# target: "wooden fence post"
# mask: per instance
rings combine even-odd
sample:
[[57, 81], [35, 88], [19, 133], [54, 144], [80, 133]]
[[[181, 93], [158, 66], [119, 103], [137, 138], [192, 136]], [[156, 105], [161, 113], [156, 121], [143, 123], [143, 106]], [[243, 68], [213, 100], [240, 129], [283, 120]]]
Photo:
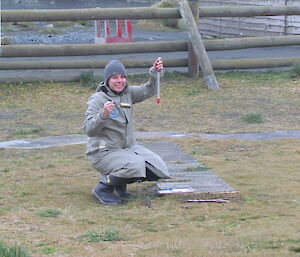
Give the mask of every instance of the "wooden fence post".
[[[198, 78], [199, 76], [199, 71], [200, 67], [198, 59], [194, 51], [191, 40], [189, 38], [188, 40], [188, 73], [190, 77], [194, 78]], [[195, 22], [198, 26], [199, 23], [199, 4], [198, 0], [195, 1], [195, 0], [192, 1], [190, 0], [189, 4], [190, 4], [191, 11], [192, 11]]]
[[217, 81], [210, 61], [201, 37], [199, 33], [198, 28], [193, 17], [191, 9], [189, 5], [188, 0], [180, 0], [180, 10], [181, 16], [184, 22], [185, 27], [188, 31], [189, 39], [191, 40], [192, 46], [199, 62], [203, 76], [204, 81], [209, 89], [214, 90], [218, 90], [219, 86]]

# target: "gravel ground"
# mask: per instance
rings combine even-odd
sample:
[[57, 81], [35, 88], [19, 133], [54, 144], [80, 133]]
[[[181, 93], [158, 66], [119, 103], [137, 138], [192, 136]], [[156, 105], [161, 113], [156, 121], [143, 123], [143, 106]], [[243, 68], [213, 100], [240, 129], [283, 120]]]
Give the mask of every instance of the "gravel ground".
[[[74, 0], [9, 0], [2, 0], [2, 9], [52, 9], [85, 8], [90, 8], [101, 7], [101, 8], [148, 7], [160, 1], [158, 0], [91, 0], [87, 1], [81, 0], [74, 1]], [[2, 35], [11, 38], [12, 44], [75, 44], [94, 43], [95, 32], [94, 29], [94, 22], [91, 20], [91, 27], [84, 27], [79, 24], [75, 24], [75, 26], [70, 28], [60, 29], [60, 33], [40, 33], [37, 29], [34, 31], [24, 31], [6, 32], [2, 30]], [[188, 37], [186, 32], [168, 32], [146, 31], [134, 25], [138, 22], [134, 19], [133, 24], [133, 37], [134, 41], [176, 40]], [[45, 28], [49, 28], [49, 23], [43, 22], [35, 22], [34, 24], [41, 29]], [[111, 23], [111, 34], [114, 35], [114, 25]]]
[[[92, 27], [76, 28], [67, 28], [62, 30], [62, 33], [57, 34], [53, 33], [49, 34], [39, 33], [36, 31], [29, 31], [7, 32], [3, 31], [1, 36], [6, 36], [11, 38], [12, 43], [17, 45], [22, 44], [28, 45], [29, 44], [85, 44], [94, 43], [95, 35], [93, 23], [92, 21]], [[144, 41], [167, 40], [181, 40], [188, 37], [185, 31], [168, 32], [156, 31], [147, 31], [133, 25], [133, 39], [135, 42]], [[45, 24], [40, 24], [41, 28], [45, 26]], [[112, 27], [112, 35], [114, 35], [113, 26]]]

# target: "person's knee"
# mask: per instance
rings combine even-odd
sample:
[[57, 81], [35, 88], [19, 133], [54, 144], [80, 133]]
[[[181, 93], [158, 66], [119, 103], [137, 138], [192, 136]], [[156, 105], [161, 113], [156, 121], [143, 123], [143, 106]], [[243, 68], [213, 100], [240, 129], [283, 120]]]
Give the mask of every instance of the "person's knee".
[[140, 171], [138, 172], [145, 171], [146, 171], [146, 166], [144, 158], [139, 157], [141, 156], [136, 156], [136, 158], [132, 158], [132, 159], [128, 161], [128, 169], [133, 170]]
[[129, 156], [121, 162], [115, 165], [113, 171], [112, 171], [108, 173], [117, 177], [128, 178], [145, 178], [146, 176], [146, 166], [144, 158], [140, 156], [136, 155], [137, 156]]

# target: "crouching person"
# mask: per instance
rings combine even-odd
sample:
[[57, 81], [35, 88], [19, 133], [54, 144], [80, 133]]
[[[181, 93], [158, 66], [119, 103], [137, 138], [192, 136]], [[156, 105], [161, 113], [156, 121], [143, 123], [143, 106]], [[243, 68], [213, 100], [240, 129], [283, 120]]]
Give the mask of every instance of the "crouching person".
[[101, 83], [94, 94], [89, 98], [85, 115], [86, 119], [83, 125], [83, 129], [88, 136], [87, 145], [87, 156], [94, 168], [100, 172], [102, 176], [99, 183], [93, 188], [92, 193], [102, 204], [113, 205], [117, 205], [121, 203], [123, 199], [132, 197], [126, 190], [127, 184], [142, 180], [148, 180], [153, 181], [163, 178], [169, 178], [169, 174], [166, 165], [160, 157], [156, 154], [137, 143], [134, 136], [133, 111], [133, 105], [151, 97], [156, 93], [156, 74], [163, 71], [163, 63], [161, 58], [158, 58], [149, 70], [149, 78], [147, 82], [139, 86], [127, 86], [126, 71], [124, 66], [120, 61], [114, 60], [109, 62], [104, 69], [104, 82]]

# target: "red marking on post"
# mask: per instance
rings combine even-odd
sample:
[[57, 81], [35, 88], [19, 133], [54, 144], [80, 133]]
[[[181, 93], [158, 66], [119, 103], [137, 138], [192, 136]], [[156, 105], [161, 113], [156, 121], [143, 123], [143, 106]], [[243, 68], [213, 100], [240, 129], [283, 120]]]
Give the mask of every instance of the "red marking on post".
[[105, 36], [107, 39], [110, 35], [110, 26], [109, 21], [106, 21], [104, 22], [105, 26], [105, 32], [106, 30]]
[[122, 36], [122, 21], [121, 20], [117, 20], [116, 23], [116, 31], [117, 37], [121, 38]]
[[115, 36], [111, 36], [110, 23], [110, 21], [106, 20], [104, 22], [104, 36], [101, 35], [101, 21], [95, 21], [95, 42], [109, 43], [120, 42], [131, 42], [133, 41], [132, 32], [132, 24], [131, 20], [125, 20], [124, 23], [125, 30], [125, 34], [123, 37], [123, 20], [116, 20], [115, 23], [116, 30], [115, 31]]
[[132, 41], [132, 24], [131, 20], [126, 20], [126, 24], [127, 38], [131, 39]]
[[157, 98], [156, 102], [159, 104], [160, 102], [160, 98]]
[[99, 21], [94, 21], [96, 22], [95, 26], [96, 30], [96, 33], [97, 37], [101, 37], [101, 22]]

